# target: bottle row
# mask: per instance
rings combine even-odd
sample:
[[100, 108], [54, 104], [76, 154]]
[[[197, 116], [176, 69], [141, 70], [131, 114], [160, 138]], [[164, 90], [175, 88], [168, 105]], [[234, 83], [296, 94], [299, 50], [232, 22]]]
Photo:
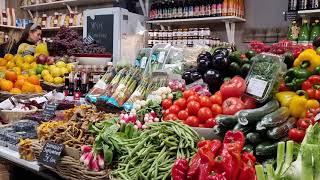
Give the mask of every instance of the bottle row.
[[306, 10], [313, 9], [318, 9], [320, 8], [319, 4], [320, 4], [319, 0], [289, 0], [288, 3], [288, 11]]
[[243, 18], [244, 16], [244, 0], [168, 0], [162, 1], [164, 0], [159, 0], [152, 3], [149, 15], [150, 20], [163, 19], [187, 18], [199, 17], [232, 16], [237, 16]]
[[303, 20], [301, 27], [298, 26], [296, 21], [293, 21], [290, 27], [289, 26], [288, 36], [287, 38], [292, 41], [301, 44], [305, 45], [312, 44], [313, 40], [319, 35], [320, 35], [320, 27], [319, 20], [317, 19], [310, 25], [307, 20]]

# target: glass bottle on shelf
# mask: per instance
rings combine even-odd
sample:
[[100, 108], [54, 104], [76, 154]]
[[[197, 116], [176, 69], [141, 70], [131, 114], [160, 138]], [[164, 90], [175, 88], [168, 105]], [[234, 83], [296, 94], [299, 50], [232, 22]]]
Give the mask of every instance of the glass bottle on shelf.
[[212, 0], [211, 3], [211, 16], [213, 16], [213, 17], [217, 16], [217, 3], [216, 5], [217, 1], [218, 0]]
[[167, 0], [166, 0], [162, 2], [162, 19], [167, 19], [168, 12], [167, 9]]
[[157, 14], [156, 19], [162, 19], [162, 3], [159, 1], [157, 1]]
[[188, 18], [189, 16], [189, 3], [188, 5], [189, 1], [184, 1], [183, 6], [183, 18]]
[[227, 16], [228, 14], [228, 1], [231, 1], [229, 0], [223, 0], [222, 7], [221, 6], [222, 10], [222, 16]]
[[187, 2], [188, 6], [188, 18], [192, 18], [194, 15], [194, 3], [190, 0], [188, 0], [188, 4]]
[[178, 1], [177, 10], [177, 18], [182, 18], [183, 16], [183, 11], [184, 7], [183, 9], [183, 4], [182, 0], [180, 0]]
[[227, 13], [228, 16], [234, 16], [235, 14], [235, 10], [234, 12], [235, 8], [235, 4], [236, 6], [235, 0], [228, 0], [228, 4]]
[[7, 17], [7, 13], [6, 10], [2, 10], [2, 19], [3, 25], [8, 25]]
[[172, 10], [173, 2], [170, 0], [168, 0], [167, 5], [167, 17], [168, 19], [172, 19], [172, 12], [173, 8]]
[[207, 17], [211, 16], [211, 1], [209, 0], [204, 2], [206, 3], [205, 6], [206, 4], [205, 11], [205, 16]]
[[199, 15], [200, 17], [204, 17], [206, 13], [206, 2], [203, 0], [201, 0], [200, 3], [200, 11]]
[[199, 17], [200, 13], [200, 5], [201, 7], [199, 0], [197, 0], [196, 2], [195, 0], [194, 7], [194, 17]]
[[216, 16], [222, 16], [222, 4], [223, 0], [217, 0], [216, 3], [217, 1], [216, 8], [217, 6]]
[[172, 18], [177, 18], [177, 0], [176, 1], [172, 1]]
[[303, 23], [301, 28], [300, 29], [298, 40], [299, 44], [306, 45], [308, 45], [309, 41], [309, 31], [310, 33], [309, 29], [308, 22], [307, 20], [303, 20]]
[[316, 19], [310, 34], [310, 38], [311, 44], [315, 38], [319, 35], [320, 35], [320, 30], [319, 21], [320, 20]]
[[68, 74], [65, 74], [65, 84], [63, 88], [63, 94], [66, 96], [70, 95], [69, 94], [69, 78]]

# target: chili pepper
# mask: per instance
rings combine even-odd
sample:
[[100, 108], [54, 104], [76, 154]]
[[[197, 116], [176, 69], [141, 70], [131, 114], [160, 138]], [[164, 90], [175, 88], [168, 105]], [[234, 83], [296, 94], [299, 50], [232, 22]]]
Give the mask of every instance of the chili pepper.
[[291, 91], [282, 91], [284, 92], [280, 92], [276, 93], [276, 98], [280, 103], [282, 107], [289, 107], [289, 105], [293, 97], [296, 96], [296, 93]]
[[197, 178], [199, 174], [199, 169], [201, 162], [201, 157], [199, 153], [197, 153], [197, 155], [196, 153], [192, 159], [191, 158], [189, 169], [187, 174], [187, 178], [188, 180], [192, 180], [197, 179]]
[[254, 164], [250, 161], [247, 162], [243, 161], [242, 162], [242, 163], [239, 175], [238, 180], [255, 180], [256, 178], [256, 174]]
[[175, 180], [185, 180], [187, 176], [189, 166], [188, 165], [188, 161], [184, 159], [177, 159], [174, 164], [172, 168], [172, 179]]
[[297, 95], [292, 98], [291, 103], [290, 101], [289, 109], [291, 116], [298, 118], [302, 117], [306, 117], [305, 116], [307, 109], [307, 97], [308, 99], [306, 92], [301, 90], [302, 91], [297, 91]]
[[317, 66], [320, 66], [320, 56], [318, 55], [317, 54], [315, 50], [311, 49], [307, 49], [300, 53], [300, 54], [295, 60], [293, 66], [296, 67], [301, 67], [305, 68], [310, 71], [314, 71]]
[[245, 142], [245, 138], [242, 132], [240, 131], [228, 131], [225, 135], [223, 142], [223, 144], [234, 143], [239, 143], [240, 147], [240, 149], [242, 149], [244, 145]]
[[222, 145], [222, 143], [218, 140], [211, 140], [213, 141], [206, 140], [206, 142], [201, 142], [200, 146], [201, 146], [198, 151], [201, 157], [201, 163], [208, 163], [210, 167], [214, 165], [214, 158], [215, 158], [218, 151]]
[[225, 173], [222, 173], [220, 174], [212, 172], [211, 175], [208, 176], [207, 180], [227, 180], [225, 176]]
[[312, 72], [309, 71], [305, 69], [301, 68], [293, 67], [295, 68], [290, 68], [284, 76], [284, 81], [286, 86], [290, 89], [295, 91], [300, 89], [302, 84], [306, 79], [312, 75]]

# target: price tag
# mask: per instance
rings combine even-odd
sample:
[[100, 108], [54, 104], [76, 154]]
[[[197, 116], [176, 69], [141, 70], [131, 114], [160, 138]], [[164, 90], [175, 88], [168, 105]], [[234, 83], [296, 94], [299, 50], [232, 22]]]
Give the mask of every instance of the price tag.
[[161, 51], [159, 54], [158, 61], [159, 63], [163, 63], [165, 59], [165, 51]]
[[46, 104], [46, 105], [43, 112], [44, 118], [45, 120], [49, 120], [53, 118], [54, 116], [55, 118], [55, 112], [57, 108], [58, 104], [56, 103], [50, 103]]
[[285, 20], [288, 21], [295, 21], [297, 19], [298, 13], [297, 11], [289, 11], [291, 12], [286, 12], [285, 15]]
[[35, 100], [38, 104], [40, 104], [44, 102], [49, 101], [44, 97], [43, 96], [41, 97], [30, 98], [30, 102], [31, 101]]
[[249, 80], [249, 84], [248, 84], [246, 92], [253, 95], [261, 98], [263, 95], [267, 87], [268, 83], [267, 81], [266, 83], [266, 81], [254, 78], [252, 78]]
[[146, 66], [148, 57], [147, 59], [147, 57], [143, 57], [141, 60], [141, 66], [140, 66], [143, 70]]
[[315, 122], [316, 121], [319, 121], [320, 119], [320, 113], [318, 114], [314, 117]]
[[60, 160], [62, 152], [64, 149], [64, 145], [62, 144], [58, 144], [51, 142], [48, 141], [44, 146], [40, 154], [39, 161], [39, 163], [52, 167], [55, 167], [58, 161]]
[[93, 37], [89, 35], [83, 39], [83, 42], [88, 45], [92, 44], [94, 41]]
[[14, 108], [14, 104], [9, 100], [11, 99], [7, 99], [5, 100], [0, 103], [0, 107], [2, 107], [0, 109], [5, 109], [9, 110]]

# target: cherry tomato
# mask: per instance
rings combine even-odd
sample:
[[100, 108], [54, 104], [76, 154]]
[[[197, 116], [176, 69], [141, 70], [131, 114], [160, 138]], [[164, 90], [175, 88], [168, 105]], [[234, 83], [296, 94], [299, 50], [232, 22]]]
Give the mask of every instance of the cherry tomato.
[[213, 118], [213, 115], [211, 109], [207, 107], [203, 107], [199, 109], [197, 116], [199, 118], [200, 122], [201, 123], [205, 123], [207, 119], [208, 120], [209, 118]]
[[195, 116], [190, 116], [186, 119], [185, 124], [186, 124], [192, 127], [198, 127], [199, 125], [199, 119]]
[[176, 114], [167, 114], [169, 115], [165, 116], [163, 120], [166, 121], [175, 120], [179, 119], [178, 118]]
[[194, 101], [200, 102], [200, 99], [198, 95], [194, 95], [190, 96], [187, 100], [187, 102]]
[[186, 100], [187, 99], [191, 96], [196, 94], [196, 92], [191, 90], [187, 90], [183, 92], [183, 96]]
[[185, 98], [181, 98], [177, 100], [174, 102], [174, 105], [178, 105], [181, 109], [185, 109], [187, 105], [187, 100]]
[[315, 99], [320, 100], [320, 90], [315, 90], [314, 97]]
[[303, 141], [305, 135], [305, 131], [303, 130], [301, 130], [296, 128], [292, 128], [294, 129], [290, 129], [288, 135], [289, 139], [290, 139], [296, 142], [302, 142], [302, 139]]
[[221, 106], [217, 104], [213, 104], [211, 107], [211, 110], [214, 115], [222, 114], [222, 110], [223, 111]]
[[212, 102], [211, 102], [209, 97], [207, 96], [201, 96], [199, 97], [200, 99], [200, 103], [201, 107], [209, 107], [210, 108], [212, 104]]
[[178, 118], [181, 120], [186, 120], [189, 116], [188, 112], [185, 110], [183, 110], [178, 113]]
[[219, 90], [218, 92], [217, 92], [213, 95], [210, 97], [211, 102], [214, 104], [222, 105], [223, 102], [221, 93], [220, 92]]
[[180, 107], [177, 105], [173, 105], [169, 108], [169, 112], [173, 114], [178, 114], [179, 110], [180, 112]]
[[206, 128], [212, 128], [216, 125], [217, 125], [215, 118], [209, 118], [204, 125]]
[[198, 112], [200, 108], [200, 103], [196, 101], [192, 101], [187, 104], [188, 114], [191, 115], [197, 115]]
[[305, 130], [311, 125], [313, 124], [313, 123], [312, 119], [308, 118], [301, 118], [303, 119], [299, 119], [297, 123], [297, 127], [300, 129]]
[[165, 108], [165, 110], [168, 109], [169, 109], [172, 104], [172, 100], [170, 99], [165, 99], [161, 102], [163, 103], [161, 104], [164, 110]]

